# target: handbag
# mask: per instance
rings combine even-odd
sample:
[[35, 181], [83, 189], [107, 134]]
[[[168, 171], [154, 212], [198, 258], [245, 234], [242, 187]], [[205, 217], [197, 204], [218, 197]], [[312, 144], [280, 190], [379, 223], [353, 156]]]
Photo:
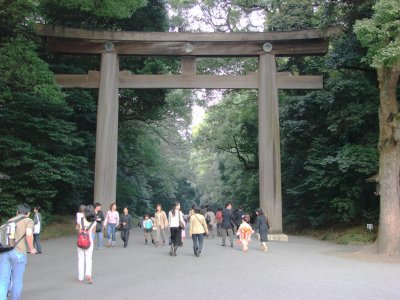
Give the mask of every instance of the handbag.
[[183, 229], [181, 230], [185, 229], [185, 225], [184, 222], [181, 221], [181, 213], [179, 210], [179, 216], [178, 214], [179, 221], [179, 225], [180, 229]]

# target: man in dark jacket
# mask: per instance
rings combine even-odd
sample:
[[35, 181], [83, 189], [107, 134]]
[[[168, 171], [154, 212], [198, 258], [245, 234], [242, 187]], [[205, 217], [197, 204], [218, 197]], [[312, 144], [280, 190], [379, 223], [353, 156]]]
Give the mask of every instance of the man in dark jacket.
[[231, 243], [231, 247], [233, 247], [233, 227], [234, 223], [233, 219], [232, 204], [228, 202], [222, 212], [222, 217], [223, 219], [221, 224], [222, 242], [222, 246], [226, 246], [226, 238], [228, 235]]
[[235, 224], [236, 226], [235, 231], [237, 231], [242, 222], [242, 218], [245, 213], [244, 212], [241, 206], [239, 206], [238, 210], [235, 215]]
[[130, 214], [128, 213], [128, 209], [126, 206], [123, 211], [124, 212], [120, 217], [120, 221], [121, 237], [124, 242], [124, 248], [126, 248], [128, 244], [129, 237], [130, 231], [132, 227], [132, 218]]
[[95, 203], [96, 224], [96, 235], [97, 245], [97, 249], [103, 249], [103, 222], [105, 218], [103, 212], [102, 213], [102, 208], [100, 203]]

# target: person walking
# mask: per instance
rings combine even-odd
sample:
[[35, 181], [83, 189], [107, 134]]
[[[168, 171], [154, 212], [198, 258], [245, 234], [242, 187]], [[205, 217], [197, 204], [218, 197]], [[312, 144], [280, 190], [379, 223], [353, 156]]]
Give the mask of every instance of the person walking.
[[83, 204], [82, 203], [79, 207], [78, 212], [76, 214], [76, 230], [79, 230], [80, 226], [80, 221], [84, 216], [85, 207], [87, 207]]
[[195, 207], [194, 209], [194, 213], [190, 218], [190, 225], [189, 236], [192, 236], [194, 254], [195, 256], [200, 257], [202, 250], [204, 238], [205, 235], [208, 235], [208, 229], [206, 221], [204, 216], [201, 214], [200, 207]]
[[107, 212], [104, 225], [107, 229], [107, 238], [108, 242], [107, 243], [107, 247], [111, 247], [109, 246], [115, 247], [115, 235], [117, 226], [119, 223], [119, 214], [117, 210], [117, 207], [115, 203], [110, 204], [110, 210]]
[[221, 235], [222, 233], [222, 246], [226, 246], [226, 237], [229, 236], [231, 247], [233, 247], [233, 238], [234, 218], [234, 214], [232, 211], [232, 205], [231, 203], [227, 203], [224, 210], [222, 212]]
[[127, 207], [126, 206], [123, 210], [123, 214], [120, 216], [120, 220], [121, 238], [124, 243], [124, 248], [127, 248], [128, 243], [129, 239], [130, 232], [132, 227], [132, 218], [130, 214], [127, 212], [129, 212]]
[[222, 214], [222, 208], [218, 208], [216, 214], [215, 213], [216, 218], [217, 232], [217, 236], [220, 237], [222, 236], [221, 229], [221, 224], [223, 219]]
[[239, 206], [237, 212], [235, 214], [235, 219], [236, 231], [237, 231], [242, 223], [242, 219], [245, 213], [244, 212], [242, 206]]
[[251, 236], [254, 232], [250, 225], [248, 223], [250, 219], [249, 215], [243, 213], [242, 218], [242, 222], [238, 229], [237, 234], [242, 245], [242, 249], [243, 253], [247, 253], [249, 245], [251, 241]]
[[257, 218], [256, 225], [256, 229], [259, 235], [259, 239], [261, 243], [261, 249], [265, 252], [269, 251], [268, 250], [267, 241], [268, 243], [268, 233], [269, 229], [271, 229], [268, 219], [260, 207], [256, 210]]
[[103, 250], [103, 222], [105, 218], [103, 213], [101, 204], [97, 202], [98, 203], [95, 203], [96, 226], [95, 235], [96, 248], [101, 250], [102, 248]]
[[143, 225], [145, 244], [149, 243], [148, 242], [148, 239], [151, 238], [152, 243], [155, 244], [153, 233], [153, 222], [151, 218], [150, 218], [148, 214], [145, 214], [144, 216]]
[[96, 218], [95, 209], [92, 204], [85, 207], [84, 216], [81, 220], [79, 226], [79, 231], [83, 230], [87, 231], [89, 238], [90, 242], [90, 246], [86, 249], [80, 248], [78, 243], [77, 251], [78, 255], [78, 278], [79, 282], [83, 282], [85, 276], [88, 283], [91, 284], [93, 283], [92, 276], [92, 258], [94, 245], [93, 238], [93, 234], [96, 229]]
[[209, 235], [212, 238], [214, 238], [214, 232], [215, 220], [216, 218], [214, 212], [208, 206], [205, 216], [205, 220], [207, 224]]
[[34, 225], [33, 232], [34, 242], [34, 246], [37, 251], [38, 255], [42, 253], [42, 249], [40, 241], [40, 236], [42, 225], [42, 217], [40, 211], [41, 213], [41, 208], [40, 206], [36, 206], [35, 208], [34, 206]]
[[156, 247], [158, 247], [161, 243], [162, 240], [162, 245], [165, 246], [166, 235], [165, 230], [168, 226], [169, 225], [168, 220], [166, 214], [162, 209], [162, 208], [161, 204], [157, 204], [156, 207], [156, 211], [154, 216], [154, 220], [156, 231]]
[[[0, 299], [7, 299], [8, 292], [10, 292], [10, 298], [13, 300], [19, 300], [21, 297], [23, 286], [23, 280], [27, 259], [26, 242], [29, 248], [29, 253], [32, 255], [37, 254], [33, 244], [33, 230], [34, 224], [33, 220], [29, 218], [31, 207], [26, 203], [18, 205], [17, 210], [17, 216], [11, 219], [6, 222], [15, 224], [13, 233], [15, 243], [13, 249], [5, 252], [0, 253]], [[9, 291], [10, 283], [12, 282], [11, 290]]]
[[170, 254], [172, 256], [177, 256], [176, 251], [177, 253], [177, 248], [182, 245], [182, 229], [184, 229], [184, 223], [183, 214], [180, 210], [180, 204], [179, 202], [175, 202], [175, 203], [168, 215], [168, 219], [170, 226], [170, 245], [171, 243]]

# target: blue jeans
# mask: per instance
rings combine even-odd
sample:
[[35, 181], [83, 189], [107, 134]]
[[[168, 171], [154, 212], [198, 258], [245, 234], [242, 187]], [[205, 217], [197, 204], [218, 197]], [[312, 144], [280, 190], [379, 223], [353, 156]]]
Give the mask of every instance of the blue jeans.
[[0, 299], [6, 299], [9, 290], [10, 284], [12, 284], [11, 291], [11, 300], [17, 300], [21, 298], [21, 296], [23, 285], [23, 277], [27, 260], [27, 255], [19, 253], [16, 249], [0, 254]]
[[42, 253], [42, 249], [40, 241], [40, 234], [33, 234], [34, 238], [34, 246], [38, 253]]
[[116, 228], [116, 224], [112, 224], [108, 223], [107, 226], [107, 236], [108, 242], [111, 242], [112, 239], [112, 244], [115, 245], [115, 238]]
[[93, 239], [97, 241], [97, 248], [103, 248], [103, 232], [101, 231], [99, 232], [95, 232], [95, 237], [97, 238]]
[[204, 234], [192, 234], [193, 246], [194, 254], [198, 253], [197, 252], [201, 253], [203, 245], [204, 238]]

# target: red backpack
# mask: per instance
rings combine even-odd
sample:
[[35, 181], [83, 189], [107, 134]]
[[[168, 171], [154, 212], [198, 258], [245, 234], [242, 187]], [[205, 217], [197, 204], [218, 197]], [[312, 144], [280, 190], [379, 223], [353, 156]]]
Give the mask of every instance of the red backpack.
[[89, 229], [93, 226], [94, 222], [94, 221], [90, 223], [90, 224], [86, 229], [84, 226], [84, 218], [82, 218], [81, 221], [81, 228], [78, 234], [77, 246], [82, 249], [88, 249], [91, 245]]

